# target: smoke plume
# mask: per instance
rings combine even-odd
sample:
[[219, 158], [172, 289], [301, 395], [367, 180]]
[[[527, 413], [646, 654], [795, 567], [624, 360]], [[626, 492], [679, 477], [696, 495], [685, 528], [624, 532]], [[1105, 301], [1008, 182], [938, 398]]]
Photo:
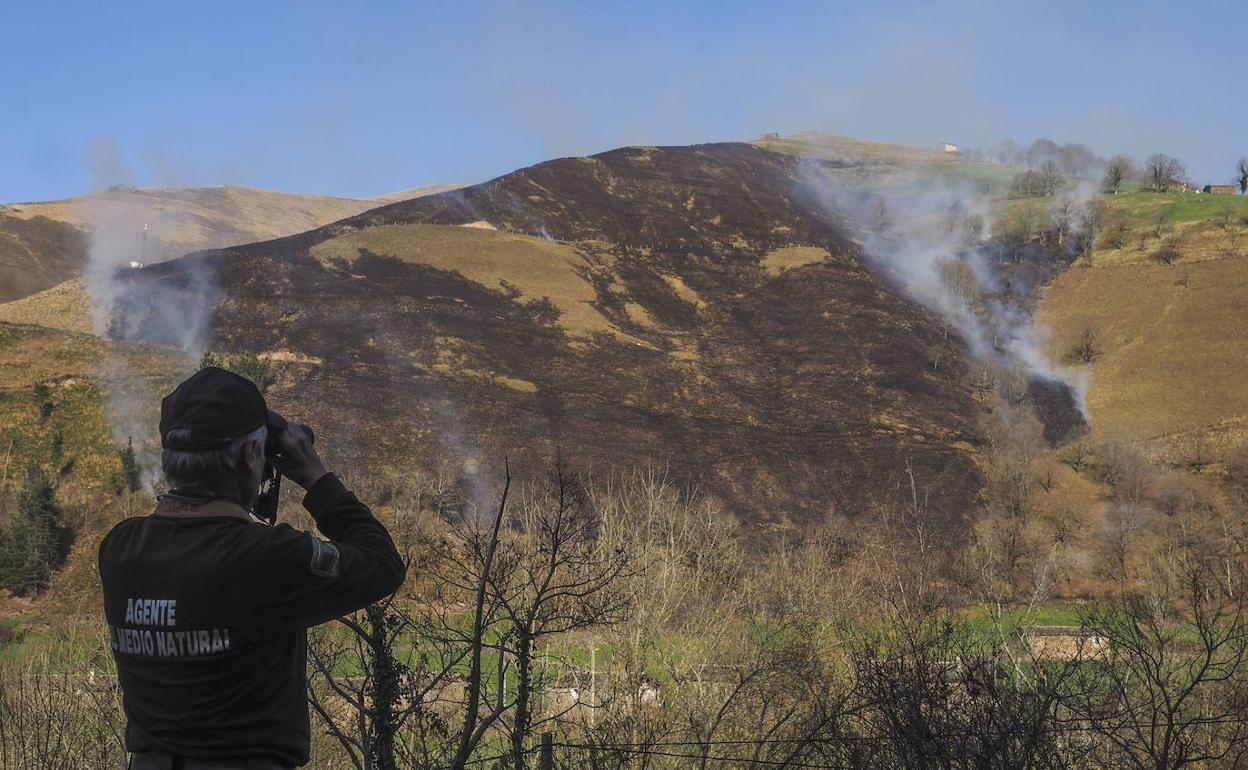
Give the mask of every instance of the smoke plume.
[[[814, 159], [803, 163], [803, 178], [824, 208], [848, 220], [874, 268], [916, 300], [937, 313], [965, 340], [971, 354], [983, 364], [985, 380], [993, 369], [1021, 371], [1029, 383], [1058, 384], [1069, 390], [1070, 399], [1086, 421], [1087, 369], [1060, 365], [1047, 355], [1048, 330], [1034, 322], [1032, 307], [1038, 282], [1044, 280], [1046, 267], [1070, 255], [1037, 252], [1027, 242], [1009, 249], [1005, 233], [997, 233], [993, 198], [976, 179], [927, 173], [915, 168], [865, 189], [851, 189], [836, 178], [834, 169]], [[1081, 188], [1054, 199], [1053, 204], [1074, 212], [1091, 200], [1092, 190]], [[1067, 219], [1067, 243], [1076, 243], [1086, 225], [1073, 215]]]
[[[82, 219], [88, 222], [88, 249], [83, 281], [90, 302], [94, 331], [102, 337], [150, 342], [180, 351], [190, 373], [207, 347], [212, 314], [219, 294], [211, 267], [203, 260], [188, 260], [178, 280], [148, 275], [147, 260], [166, 251], [166, 243], [182, 223], [163, 211], [156, 200], [114, 182], [129, 176], [114, 143], [100, 139], [84, 157], [95, 182], [95, 192], [80, 199]], [[159, 464], [158, 409], [161, 396], [137, 364], [136, 352], [115, 345], [99, 363], [97, 374], [106, 394], [106, 412], [114, 442], [121, 446], [132, 438], [149, 490], [157, 485]]]

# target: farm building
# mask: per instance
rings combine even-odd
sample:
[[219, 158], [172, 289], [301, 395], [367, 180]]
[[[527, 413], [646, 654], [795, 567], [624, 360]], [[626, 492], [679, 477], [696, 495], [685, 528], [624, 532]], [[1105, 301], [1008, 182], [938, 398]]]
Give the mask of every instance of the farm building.
[[955, 144], [947, 143], [942, 143], [938, 145], [938, 149], [946, 153], [957, 153], [958, 149]]
[[1233, 195], [1235, 194], [1237, 189], [1235, 185], [1227, 184], [1222, 184], [1218, 185], [1206, 185], [1202, 188], [1204, 193], [1214, 194]]
[[1038, 659], [1047, 660], [1074, 660], [1098, 657], [1104, 654], [1109, 645], [1108, 640], [1091, 630], [1073, 626], [1036, 626], [1020, 630], [1018, 637], [1023, 651]]

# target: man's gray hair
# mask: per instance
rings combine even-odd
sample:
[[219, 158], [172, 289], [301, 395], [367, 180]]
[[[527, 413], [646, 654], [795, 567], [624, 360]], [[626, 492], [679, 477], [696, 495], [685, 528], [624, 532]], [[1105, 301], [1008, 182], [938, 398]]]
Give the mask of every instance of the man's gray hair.
[[[169, 486], [174, 489], [184, 486], [206, 483], [215, 484], [220, 480], [235, 475], [244, 466], [243, 459], [246, 448], [253, 442], [265, 443], [267, 436], [267, 427], [262, 426], [253, 432], [233, 440], [229, 445], [220, 449], [197, 452], [163, 449], [162, 454], [162, 468]], [[175, 429], [169, 433], [176, 439], [185, 429]]]

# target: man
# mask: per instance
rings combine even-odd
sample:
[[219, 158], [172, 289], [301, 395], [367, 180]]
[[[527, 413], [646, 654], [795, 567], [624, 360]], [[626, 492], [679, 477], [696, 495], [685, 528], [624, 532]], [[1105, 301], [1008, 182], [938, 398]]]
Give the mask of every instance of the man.
[[[133, 770], [271, 770], [301, 766], [309, 760], [309, 716], [305, 693], [306, 629], [379, 600], [398, 589], [406, 569], [387, 531], [323, 464], [313, 446], [311, 431], [272, 412], [252, 382], [219, 368], [205, 368], [185, 381], [161, 401], [162, 466], [172, 491], [160, 497], [154, 514], [121, 521], [101, 542], [98, 561], [106, 615], [127, 718], [126, 740]], [[277, 470], [307, 490], [303, 502], [328, 542], [285, 525], [267, 526], [252, 519], [266, 465], [266, 442], [272, 442]]]

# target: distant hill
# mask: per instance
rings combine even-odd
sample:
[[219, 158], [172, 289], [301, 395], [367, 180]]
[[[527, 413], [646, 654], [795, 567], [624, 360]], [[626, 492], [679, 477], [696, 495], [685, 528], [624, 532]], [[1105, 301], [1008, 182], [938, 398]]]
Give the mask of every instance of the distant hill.
[[[632, 148], [542, 163], [473, 187], [388, 205], [293, 237], [193, 255], [134, 273], [135, 287], [177, 287], [208, 267], [223, 291], [212, 344], [223, 351], [256, 353], [283, 363], [272, 399], [322, 424], [344, 461], [400, 474], [412, 467], [441, 468], [470, 495], [475, 473], [497, 474], [505, 454], [528, 469], [559, 448], [579, 464], [601, 470], [658, 461], [758, 524], [865, 516], [908, 495], [910, 471], [949, 535], [959, 530], [981, 482], [971, 456], [979, 407], [972, 397], [959, 344], [930, 313], [904, 298], [868, 268], [844, 225], [803, 190], [798, 159], [742, 143], [686, 147]], [[149, 325], [141, 336], [159, 343], [162, 330]]]
[[[443, 190], [446, 184], [402, 191], [377, 199], [355, 199], [287, 193], [237, 186], [194, 188], [112, 188], [104, 192], [55, 201], [0, 205], [0, 302], [27, 296], [79, 275], [86, 261], [92, 231], [107, 228], [109, 238], [123, 239], [123, 248], [134, 253], [133, 259], [152, 264], [203, 248], [217, 248], [289, 235], [364, 211], [382, 203]], [[150, 227], [144, 238], [144, 224]]]
[[444, 183], [420, 186], [373, 197], [369, 199], [379, 205], [445, 192], [468, 186], [467, 183]]

